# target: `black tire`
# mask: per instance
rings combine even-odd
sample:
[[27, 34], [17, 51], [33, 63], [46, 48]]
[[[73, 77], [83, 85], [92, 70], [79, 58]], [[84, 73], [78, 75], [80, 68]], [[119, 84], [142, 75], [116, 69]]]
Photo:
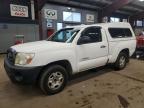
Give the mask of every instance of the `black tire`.
[[[50, 66], [44, 70], [43, 74], [41, 76], [39, 81], [39, 85], [42, 91], [47, 94], [50, 95], [55, 94], [63, 90], [66, 85], [66, 84], [68, 80], [68, 74], [66, 72], [65, 68], [59, 65], [52, 65]], [[59, 74], [55, 72], [59, 72], [60, 76], [61, 74], [63, 78], [63, 80], [60, 86], [56, 89], [51, 89], [53, 88], [49, 86], [53, 86], [51, 85], [57, 82], [54, 80], [58, 78], [53, 77], [56, 76], [52, 74], [56, 73], [54, 74]], [[48, 80], [52, 79], [54, 81], [51, 82]], [[60, 80], [59, 77], [58, 80]]]
[[[115, 63], [114, 62], [114, 66], [115, 70], [121, 70], [125, 68], [127, 63], [129, 62], [129, 57], [126, 53], [122, 52], [121, 52], [118, 57]], [[123, 63], [120, 61], [123, 60]]]

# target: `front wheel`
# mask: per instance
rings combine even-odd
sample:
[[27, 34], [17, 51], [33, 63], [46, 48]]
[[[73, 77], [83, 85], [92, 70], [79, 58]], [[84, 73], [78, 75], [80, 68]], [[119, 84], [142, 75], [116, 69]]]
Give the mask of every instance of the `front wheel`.
[[41, 89], [44, 93], [49, 94], [55, 94], [63, 90], [67, 82], [68, 76], [67, 78], [67, 74], [65, 68], [61, 67], [63, 66], [57, 65], [53, 65], [51, 66], [46, 69], [45, 70], [41, 76], [39, 83]]
[[125, 68], [128, 60], [129, 60], [129, 59], [126, 53], [121, 52], [118, 57], [114, 65], [115, 69], [117, 70], [121, 70]]

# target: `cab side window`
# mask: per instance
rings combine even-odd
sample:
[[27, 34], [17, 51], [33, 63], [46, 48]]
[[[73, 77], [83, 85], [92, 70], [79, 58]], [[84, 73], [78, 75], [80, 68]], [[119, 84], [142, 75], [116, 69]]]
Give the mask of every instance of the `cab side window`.
[[85, 29], [82, 33], [81, 38], [85, 37], [89, 37], [89, 42], [86, 43], [90, 43], [101, 42], [102, 41], [101, 30], [101, 28], [99, 27], [89, 27]]

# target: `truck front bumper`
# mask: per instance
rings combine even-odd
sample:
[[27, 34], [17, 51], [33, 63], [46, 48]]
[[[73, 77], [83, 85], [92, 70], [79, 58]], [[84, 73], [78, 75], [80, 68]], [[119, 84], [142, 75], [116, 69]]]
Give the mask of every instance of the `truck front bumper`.
[[7, 58], [6, 58], [4, 62], [4, 67], [7, 73], [7, 74], [12, 82], [17, 83], [28, 84], [32, 84], [36, 83], [38, 77], [42, 68], [43, 67], [21, 67], [13, 65], [10, 63], [9, 62]]

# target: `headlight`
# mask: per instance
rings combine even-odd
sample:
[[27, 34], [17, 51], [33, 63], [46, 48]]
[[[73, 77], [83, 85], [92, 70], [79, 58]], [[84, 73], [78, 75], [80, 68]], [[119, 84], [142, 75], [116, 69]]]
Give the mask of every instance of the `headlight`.
[[30, 64], [34, 56], [34, 54], [32, 53], [17, 53], [15, 60], [15, 65], [25, 65]]

